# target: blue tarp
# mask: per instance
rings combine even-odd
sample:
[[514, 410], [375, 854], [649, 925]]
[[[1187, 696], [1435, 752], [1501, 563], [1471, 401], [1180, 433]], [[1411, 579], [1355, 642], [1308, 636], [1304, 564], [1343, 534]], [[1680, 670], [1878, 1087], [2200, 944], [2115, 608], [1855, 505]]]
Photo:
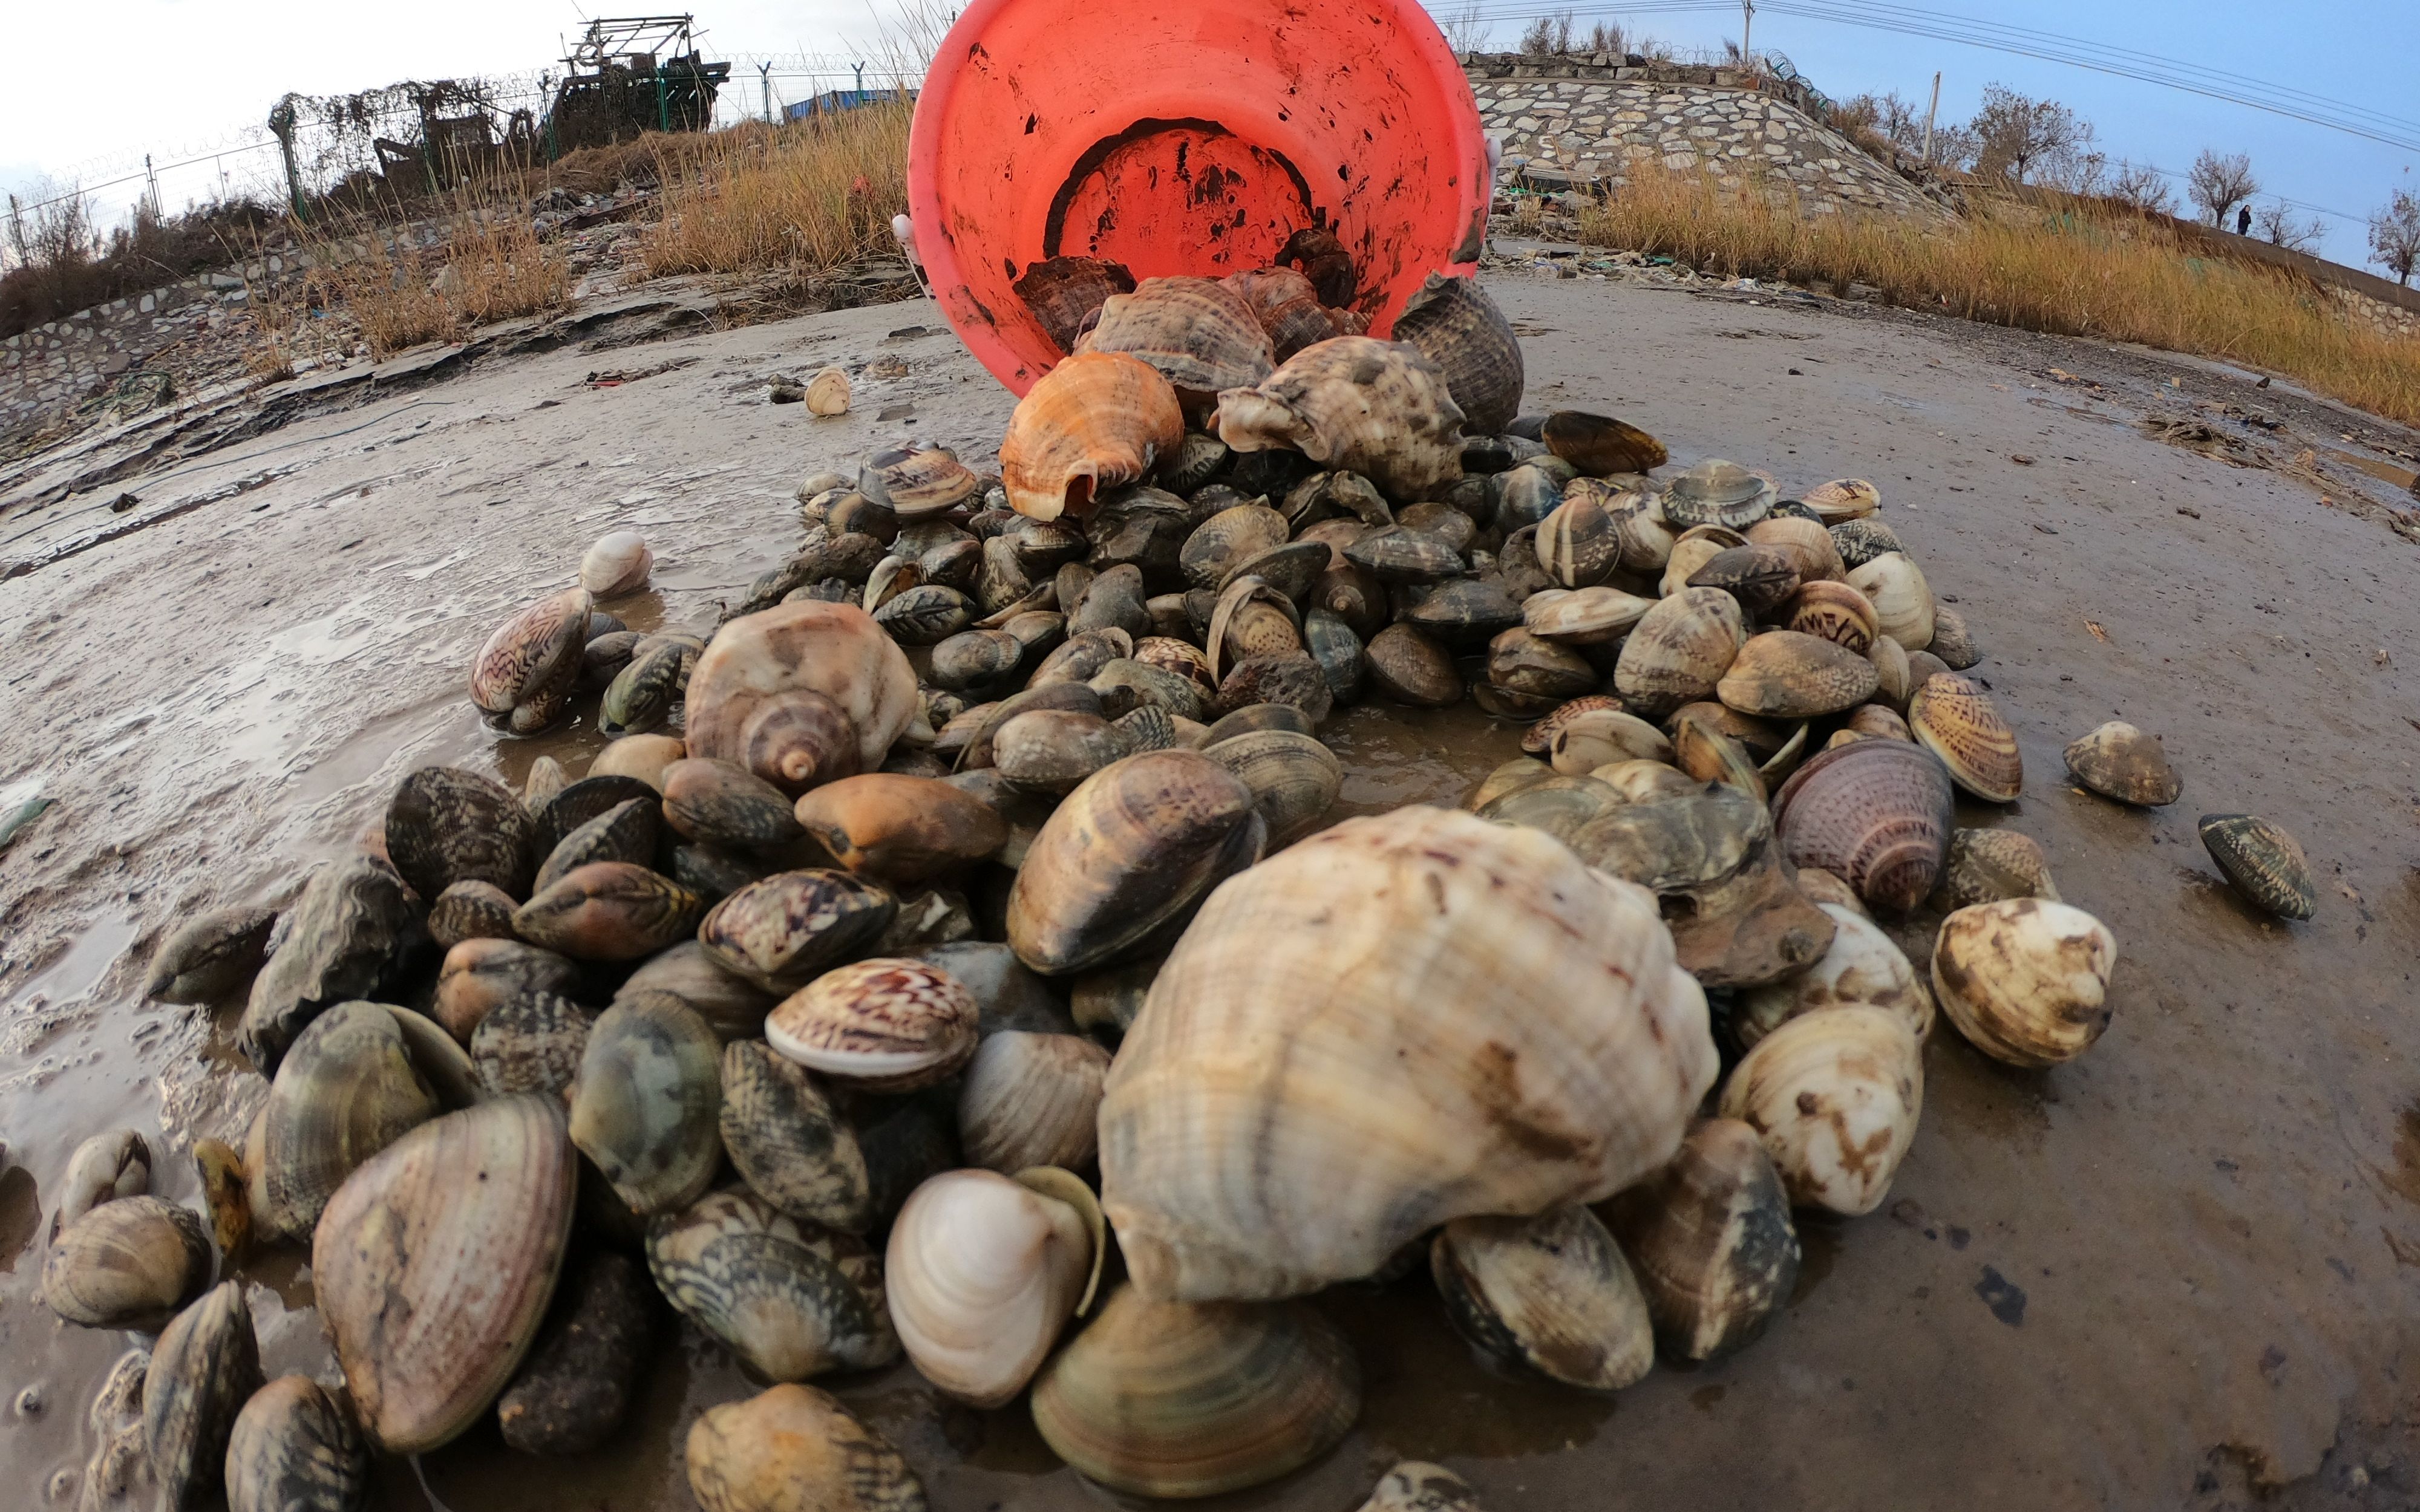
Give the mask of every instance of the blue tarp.
[[[808, 100], [789, 104], [785, 108], [786, 118], [795, 121], [817, 115], [833, 113], [857, 108], [878, 101], [902, 99], [900, 91], [889, 89], [829, 89]], [[906, 91], [906, 98], [913, 100], [916, 91]]]

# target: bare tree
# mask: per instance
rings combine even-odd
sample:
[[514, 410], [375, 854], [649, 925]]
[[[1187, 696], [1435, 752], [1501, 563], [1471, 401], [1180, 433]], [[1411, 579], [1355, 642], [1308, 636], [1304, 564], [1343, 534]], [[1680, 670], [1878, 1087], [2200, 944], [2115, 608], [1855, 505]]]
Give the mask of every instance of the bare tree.
[[1537, 16], [1524, 32], [1521, 41], [1521, 53], [1539, 56], [1567, 54], [1571, 51], [1575, 17], [1573, 11], [1565, 10], [1556, 14]]
[[2077, 177], [2094, 138], [2093, 127], [2068, 107], [2054, 100], [2033, 99], [1993, 83], [1985, 88], [1982, 105], [1967, 127], [1976, 139], [1976, 173], [2019, 184], [2032, 182], [2040, 168], [2062, 163], [2069, 177]]
[[1590, 53], [1609, 54], [1615, 63], [1620, 64], [1630, 51], [1629, 40], [1622, 26], [1617, 22], [1599, 22], [1593, 25], [1585, 50]]
[[2273, 244], [2307, 254], [2316, 251], [2325, 236], [2325, 224], [2315, 218], [2307, 222], [2298, 222], [2282, 201], [2256, 210], [2253, 223], [2253, 234]]
[[2397, 190], [2388, 205], [2373, 212], [2368, 224], [2370, 260], [2396, 273], [2401, 285], [2408, 286], [2415, 270], [2420, 270], [2420, 198], [2409, 190]]
[[1459, 55], [1480, 51], [1492, 30], [1492, 23], [1485, 18], [1477, 0], [1473, 0], [1458, 10], [1435, 17], [1452, 52]]
[[1920, 151], [1923, 136], [1923, 118], [1911, 102], [1893, 90], [1883, 95], [1862, 94], [1834, 107], [1834, 124], [1849, 135], [1867, 133], [1912, 157]]
[[2199, 153], [2188, 176], [2188, 195], [2207, 224], [2223, 228], [2230, 214], [2260, 191], [2247, 156], [2240, 153], [2222, 156], [2206, 147]]
[[2108, 197], [2148, 213], [2174, 215], [2179, 206], [2165, 177], [2152, 167], [2121, 161], [2117, 174], [2110, 179], [2106, 192]]

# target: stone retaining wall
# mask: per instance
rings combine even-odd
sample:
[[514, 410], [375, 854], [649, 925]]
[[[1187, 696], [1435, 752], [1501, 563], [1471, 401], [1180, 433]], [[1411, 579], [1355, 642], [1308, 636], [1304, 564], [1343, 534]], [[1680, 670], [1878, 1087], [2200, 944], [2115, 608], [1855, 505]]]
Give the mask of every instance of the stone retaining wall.
[[1576, 58], [1529, 59], [1472, 54], [1465, 63], [1487, 131], [1501, 141], [1505, 159], [1620, 189], [1635, 163], [1652, 159], [1677, 172], [1705, 171], [1725, 188], [1787, 188], [1813, 214], [1849, 209], [1940, 219], [1954, 213], [1950, 197], [1938, 187], [1908, 178], [1821, 122], [1822, 98], [1801, 81], [1784, 83], [1727, 69], [1681, 66], [1631, 66]]

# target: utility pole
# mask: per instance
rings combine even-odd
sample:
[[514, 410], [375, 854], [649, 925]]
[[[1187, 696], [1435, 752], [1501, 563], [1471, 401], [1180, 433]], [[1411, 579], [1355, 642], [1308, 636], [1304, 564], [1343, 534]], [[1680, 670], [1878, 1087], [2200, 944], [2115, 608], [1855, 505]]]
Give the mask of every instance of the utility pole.
[[768, 126], [774, 121], [769, 86], [769, 71], [771, 65], [770, 60], [759, 63], [760, 74], [760, 85], [762, 90], [764, 117]]
[[151, 155], [147, 152], [145, 156], [147, 187], [151, 217], [156, 220], [162, 216], [157, 182]]
[[1931, 102], [1928, 108], [1923, 142], [1923, 161], [1928, 167], [1932, 164], [1932, 144], [1935, 119], [1942, 78], [1941, 72], [1936, 70], [1932, 85]]
[[1756, 71], [1750, 44], [1752, 36], [1753, 0], [1742, 0], [1743, 9], [1743, 35], [1741, 48], [1743, 65], [1752, 72]]

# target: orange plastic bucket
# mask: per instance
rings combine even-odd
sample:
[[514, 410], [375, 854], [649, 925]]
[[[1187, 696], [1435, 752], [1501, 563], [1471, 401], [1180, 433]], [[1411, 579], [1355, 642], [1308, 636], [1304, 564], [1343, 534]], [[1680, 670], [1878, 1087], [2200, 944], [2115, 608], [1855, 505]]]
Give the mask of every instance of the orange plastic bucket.
[[915, 250], [952, 326], [980, 361], [1020, 396], [1063, 355], [1012, 286], [1032, 265], [1056, 255], [1095, 256], [1125, 264], [1137, 278], [1183, 273], [1216, 277], [1269, 264], [1295, 230], [1319, 224], [1338, 235], [1360, 271], [1357, 303], [1379, 336], [1430, 271], [1469, 272], [1482, 245], [1490, 184], [1485, 141], [1471, 89], [1441, 34], [1416, 0], [973, 0], [952, 29], [928, 71], [912, 127], [908, 191]]

